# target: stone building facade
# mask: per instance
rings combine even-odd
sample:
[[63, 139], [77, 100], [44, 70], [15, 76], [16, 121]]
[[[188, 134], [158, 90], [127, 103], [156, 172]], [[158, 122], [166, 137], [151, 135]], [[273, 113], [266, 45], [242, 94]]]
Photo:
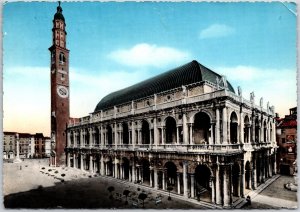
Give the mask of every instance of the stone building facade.
[[67, 129], [67, 145], [65, 149], [67, 160], [67, 166], [124, 180], [130, 183], [140, 183], [158, 190], [166, 190], [171, 187], [173, 192], [185, 198], [201, 198], [225, 208], [231, 206], [235, 197], [244, 197], [245, 189], [255, 189], [267, 179], [276, 173], [276, 133], [274, 115], [274, 107], [270, 107], [268, 102], [265, 108], [261, 97], [260, 105], [256, 105], [254, 93], [250, 93], [250, 101], [244, 98], [240, 87], [237, 95], [230, 83], [222, 76], [205, 67], [196, 61], [189, 63], [119, 91], [109, 94], [101, 100], [91, 114], [76, 121], [72, 118]]
[[295, 171], [295, 163], [297, 159], [297, 107], [295, 107], [290, 109], [290, 114], [285, 116], [284, 118], [278, 118], [277, 121], [278, 122], [277, 127], [277, 139], [278, 149], [277, 154], [278, 168], [278, 172], [280, 172], [280, 174], [293, 175]]

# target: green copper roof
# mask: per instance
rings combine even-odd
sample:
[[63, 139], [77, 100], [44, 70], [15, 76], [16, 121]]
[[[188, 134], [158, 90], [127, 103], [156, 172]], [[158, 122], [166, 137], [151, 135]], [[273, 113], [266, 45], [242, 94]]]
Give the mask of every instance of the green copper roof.
[[[221, 78], [221, 75], [218, 74], [207, 68], [194, 60], [191, 62], [146, 80], [131, 86], [115, 92], [109, 94], [103, 98], [97, 105], [95, 109], [95, 112], [121, 104], [152, 95], [158, 93], [169, 90], [173, 89], [194, 83], [204, 81], [208, 81], [216, 84], [216, 77]], [[228, 88], [229, 90], [234, 93], [234, 90], [230, 83], [227, 80]]]

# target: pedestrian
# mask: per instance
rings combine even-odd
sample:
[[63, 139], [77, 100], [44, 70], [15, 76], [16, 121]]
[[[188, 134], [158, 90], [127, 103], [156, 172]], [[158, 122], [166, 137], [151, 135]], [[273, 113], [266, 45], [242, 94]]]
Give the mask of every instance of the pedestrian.
[[247, 205], [251, 205], [251, 197], [249, 195], [246, 197]]

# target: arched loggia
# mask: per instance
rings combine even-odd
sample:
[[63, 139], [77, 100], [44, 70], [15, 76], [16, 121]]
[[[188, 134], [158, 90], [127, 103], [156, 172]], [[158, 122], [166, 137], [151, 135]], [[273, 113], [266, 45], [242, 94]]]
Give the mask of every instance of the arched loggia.
[[167, 117], [166, 120], [166, 144], [175, 144], [177, 139], [176, 130], [176, 123], [175, 119], [171, 117]]
[[195, 144], [208, 144], [210, 137], [210, 122], [211, 122], [210, 118], [207, 114], [203, 112], [200, 112], [196, 114], [194, 120], [194, 130], [193, 135], [194, 133], [194, 139], [193, 139]]
[[149, 123], [147, 121], [143, 120], [142, 123], [142, 144], [150, 144], [150, 130]]
[[238, 121], [237, 116], [235, 112], [232, 112], [230, 118], [230, 140], [232, 144], [236, 144], [238, 141]]

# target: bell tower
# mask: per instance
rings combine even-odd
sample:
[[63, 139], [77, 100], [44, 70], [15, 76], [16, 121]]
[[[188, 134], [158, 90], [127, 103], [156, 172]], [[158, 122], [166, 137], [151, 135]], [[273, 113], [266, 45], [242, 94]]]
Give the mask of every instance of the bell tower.
[[53, 21], [52, 36], [52, 45], [49, 49], [51, 56], [51, 62], [50, 66], [51, 70], [50, 74], [51, 78], [51, 145], [51, 165], [56, 166], [66, 165], [66, 158], [64, 150], [66, 146], [67, 140], [66, 130], [70, 115], [69, 108], [69, 51], [66, 47], [66, 37], [67, 33], [65, 30], [66, 25], [64, 17], [62, 13], [62, 9], [59, 2]]

